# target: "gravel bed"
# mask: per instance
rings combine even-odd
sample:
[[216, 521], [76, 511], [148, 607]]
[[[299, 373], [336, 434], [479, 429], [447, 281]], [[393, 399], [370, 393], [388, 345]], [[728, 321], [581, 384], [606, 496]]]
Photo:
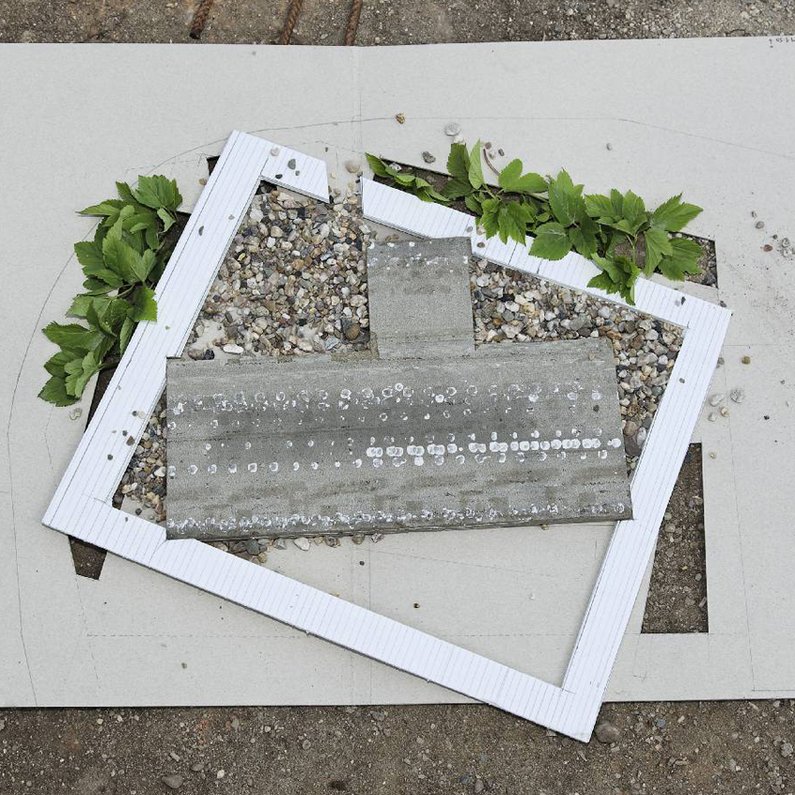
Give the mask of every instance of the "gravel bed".
[[[278, 191], [255, 196], [249, 213], [237, 233], [190, 336], [184, 355], [195, 359], [252, 355], [310, 355], [336, 350], [366, 350], [369, 342], [365, 249], [373, 236], [362, 219], [357, 196], [340, 199], [331, 206]], [[557, 285], [473, 259], [470, 271], [476, 345], [603, 336], [611, 339], [616, 357], [619, 395], [629, 470], [633, 470], [682, 342], [681, 330], [629, 309], [610, 304]], [[166, 486], [165, 407], [162, 399], [145, 431], [119, 488], [124, 508], [164, 523]], [[215, 546], [263, 563], [270, 548], [284, 547], [286, 542], [249, 541], [216, 542]], [[338, 545], [340, 540], [317, 538], [312, 542]], [[304, 550], [312, 545], [306, 539], [293, 542]]]

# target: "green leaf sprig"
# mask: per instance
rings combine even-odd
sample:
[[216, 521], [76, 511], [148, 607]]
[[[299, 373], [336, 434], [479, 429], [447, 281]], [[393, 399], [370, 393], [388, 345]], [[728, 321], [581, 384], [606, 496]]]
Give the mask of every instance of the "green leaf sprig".
[[77, 242], [73, 249], [85, 275], [84, 292], [75, 297], [67, 314], [82, 321], [65, 324], [52, 322], [42, 330], [46, 337], [61, 348], [44, 365], [50, 376], [38, 396], [58, 406], [72, 405], [80, 398], [90, 378], [100, 370], [115, 366], [125, 351], [137, 323], [141, 321], [157, 321], [157, 310], [154, 289], [166, 265], [170, 251], [166, 243], [166, 234], [176, 222], [176, 211], [182, 201], [176, 182], [163, 176], [140, 176], [135, 189], [124, 183], [116, 183], [119, 199], [109, 199], [80, 211], [84, 215], [102, 218], [92, 241]]
[[[588, 285], [620, 296], [630, 304], [634, 304], [634, 289], [638, 278], [658, 272], [670, 279], [680, 281], [688, 274], [698, 273], [701, 248], [695, 241], [675, 235], [702, 211], [699, 206], [682, 202], [681, 194], [672, 197], [651, 212], [647, 210], [643, 199], [630, 190], [623, 193], [613, 188], [609, 195], [583, 194], [583, 185], [574, 183], [566, 171], [562, 170], [554, 177], [524, 171], [522, 160], [514, 159], [498, 172], [479, 140], [470, 150], [464, 143], [452, 143], [447, 163], [448, 177], [440, 188], [408, 170], [396, 167], [371, 154], [367, 154], [368, 164], [377, 177], [424, 200], [445, 204], [460, 201], [476, 216], [478, 225], [488, 239], [496, 234], [504, 243], [511, 239], [525, 245], [528, 234], [533, 237], [529, 254], [548, 260], [560, 260], [572, 250], [593, 261], [601, 271]], [[496, 174], [496, 186], [485, 182], [483, 163]]]

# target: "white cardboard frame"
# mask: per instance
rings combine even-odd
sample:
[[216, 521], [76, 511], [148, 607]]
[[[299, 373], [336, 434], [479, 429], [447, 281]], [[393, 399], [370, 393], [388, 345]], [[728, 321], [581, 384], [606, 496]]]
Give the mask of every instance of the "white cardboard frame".
[[[159, 322], [140, 323], [42, 519], [46, 525], [297, 628], [585, 742], [590, 737], [626, 626], [656, 541], [657, 532], [694, 429], [724, 339], [730, 315], [728, 310], [644, 279], [636, 287], [636, 309], [684, 328], [684, 340], [632, 481], [634, 519], [617, 523], [561, 686], [554, 685], [194, 540], [166, 540], [163, 527], [113, 508], [111, 500], [130, 459], [148, 419], [165, 386], [166, 358], [180, 355], [215, 275], [262, 178], [326, 201], [329, 193], [324, 162], [236, 131], [230, 137], [178, 243], [157, 288]], [[586, 287], [596, 268], [576, 253], [554, 264], [530, 257], [524, 246], [483, 240], [473, 230], [472, 217], [364, 179], [363, 206], [366, 218], [424, 237], [470, 236], [475, 255], [619, 303], [624, 302]]]

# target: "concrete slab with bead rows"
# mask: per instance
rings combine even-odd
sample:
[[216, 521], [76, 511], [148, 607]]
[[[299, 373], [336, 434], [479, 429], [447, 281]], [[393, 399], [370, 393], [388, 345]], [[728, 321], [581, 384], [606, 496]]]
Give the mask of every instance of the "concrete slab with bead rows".
[[474, 349], [468, 280], [469, 242], [459, 239], [372, 246], [368, 263], [372, 328], [379, 356], [302, 357], [290, 360], [170, 361], [168, 367], [168, 537], [203, 539], [373, 533], [623, 519], [632, 517], [612, 349], [609, 341], [596, 339], [503, 345]]

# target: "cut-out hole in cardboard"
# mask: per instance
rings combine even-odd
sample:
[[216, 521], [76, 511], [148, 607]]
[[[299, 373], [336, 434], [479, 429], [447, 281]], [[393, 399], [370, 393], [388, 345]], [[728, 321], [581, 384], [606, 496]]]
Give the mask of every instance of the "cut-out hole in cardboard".
[[659, 533], [642, 628], [642, 633], [681, 633], [708, 632], [706, 556], [704, 526], [704, 505], [702, 471], [702, 444], [691, 444], [687, 453], [676, 485], [671, 496]]

